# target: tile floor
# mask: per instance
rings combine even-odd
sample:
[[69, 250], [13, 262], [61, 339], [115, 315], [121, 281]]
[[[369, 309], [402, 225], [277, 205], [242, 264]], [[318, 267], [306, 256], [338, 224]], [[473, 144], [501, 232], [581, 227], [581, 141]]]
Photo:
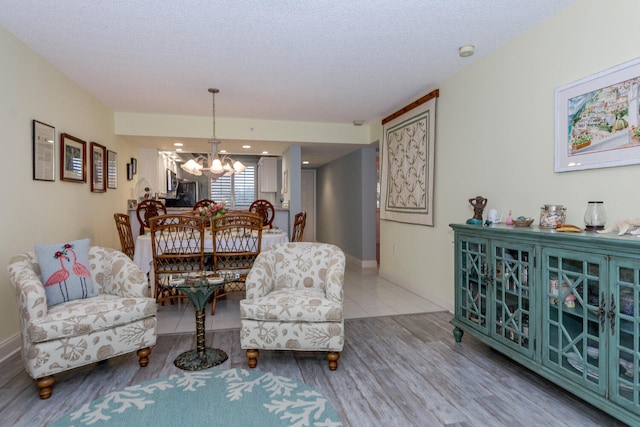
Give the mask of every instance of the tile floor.
[[[345, 274], [345, 282], [344, 287], [345, 297], [344, 310], [346, 319], [368, 317], [431, 312], [444, 310], [443, 308], [392, 283], [379, 277], [375, 268], [362, 269], [348, 265]], [[158, 307], [158, 334], [165, 334], [191, 332], [195, 332], [195, 312], [191, 303], [186, 301], [172, 305], [168, 303]], [[210, 315], [210, 305], [207, 305], [206, 330], [214, 330], [240, 328], [239, 303], [243, 296], [235, 295], [218, 301], [215, 316]]]

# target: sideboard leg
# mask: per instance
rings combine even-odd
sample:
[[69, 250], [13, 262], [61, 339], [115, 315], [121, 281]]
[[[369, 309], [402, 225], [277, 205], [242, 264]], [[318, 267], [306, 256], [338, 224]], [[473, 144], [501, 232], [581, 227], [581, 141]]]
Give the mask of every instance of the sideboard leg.
[[456, 342], [461, 342], [464, 333], [465, 332], [457, 327], [456, 326], [453, 330], [453, 334]]

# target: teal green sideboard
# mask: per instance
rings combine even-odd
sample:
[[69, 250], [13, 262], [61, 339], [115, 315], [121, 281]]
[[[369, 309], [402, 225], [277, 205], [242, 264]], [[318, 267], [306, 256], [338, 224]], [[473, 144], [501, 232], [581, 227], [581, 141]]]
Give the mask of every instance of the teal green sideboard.
[[640, 236], [608, 234], [598, 234], [594, 232], [566, 233], [535, 227], [517, 227], [502, 225], [487, 226], [452, 224], [455, 235], [455, 295], [454, 338], [460, 343], [465, 332], [622, 421], [632, 425], [640, 425]]

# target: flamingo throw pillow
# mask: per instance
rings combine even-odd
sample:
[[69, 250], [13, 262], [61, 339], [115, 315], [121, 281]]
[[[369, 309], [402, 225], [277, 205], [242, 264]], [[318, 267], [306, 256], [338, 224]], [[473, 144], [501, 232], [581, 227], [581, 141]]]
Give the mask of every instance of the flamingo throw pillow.
[[98, 296], [94, 289], [89, 267], [88, 253], [89, 249], [89, 238], [65, 243], [46, 245], [35, 245], [35, 251], [41, 271], [41, 279], [44, 286], [47, 300], [47, 305], [51, 306], [73, 300]]

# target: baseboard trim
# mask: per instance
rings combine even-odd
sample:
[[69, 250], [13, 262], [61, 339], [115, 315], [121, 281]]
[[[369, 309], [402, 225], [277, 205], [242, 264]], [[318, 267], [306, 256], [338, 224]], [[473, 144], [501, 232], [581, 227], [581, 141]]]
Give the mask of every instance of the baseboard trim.
[[386, 273], [382, 270], [377, 274], [381, 277], [409, 291], [434, 303], [452, 313], [454, 313], [454, 305], [452, 300], [443, 297], [428, 290], [421, 286], [418, 286], [403, 279]]
[[21, 343], [20, 340], [20, 335], [19, 333], [11, 337], [0, 343], [0, 363], [4, 362], [7, 359], [12, 356], [20, 350]]
[[370, 268], [377, 268], [377, 261], [375, 260], [362, 260], [355, 257], [349, 254], [345, 254], [347, 264], [361, 269]]

